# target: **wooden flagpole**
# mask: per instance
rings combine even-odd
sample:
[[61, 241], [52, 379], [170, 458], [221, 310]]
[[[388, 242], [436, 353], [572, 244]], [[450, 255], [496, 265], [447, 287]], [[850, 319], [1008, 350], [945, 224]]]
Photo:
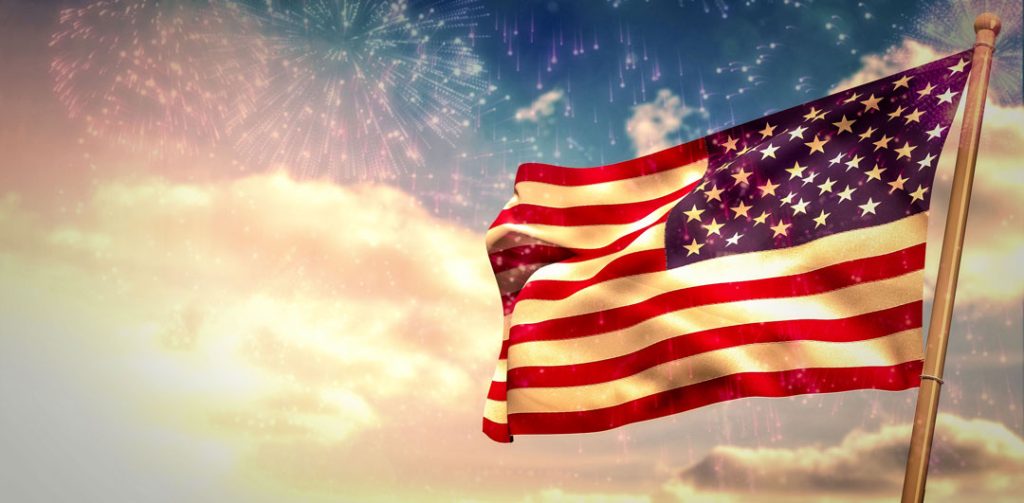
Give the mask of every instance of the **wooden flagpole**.
[[984, 108], [995, 41], [1002, 25], [999, 17], [991, 13], [982, 13], [976, 19], [974, 25], [976, 38], [956, 161], [949, 206], [929, 328], [926, 350], [902, 494], [902, 503], [919, 503], [923, 501], [942, 378], [968, 212]]

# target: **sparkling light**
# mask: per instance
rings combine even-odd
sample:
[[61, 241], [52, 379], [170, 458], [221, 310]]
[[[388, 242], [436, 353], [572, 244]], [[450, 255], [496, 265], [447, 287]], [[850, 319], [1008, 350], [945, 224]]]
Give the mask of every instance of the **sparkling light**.
[[310, 0], [298, 6], [272, 0], [257, 12], [271, 49], [268, 83], [254, 112], [231, 123], [241, 155], [252, 165], [280, 164], [305, 175], [327, 174], [343, 179], [385, 179], [424, 163], [425, 151], [437, 140], [450, 143], [472, 124], [474, 106], [487, 90], [482, 61], [474, 53], [475, 22], [483, 13], [475, 0], [449, 0], [437, 2], [334, 0]]
[[140, 0], [105, 0], [61, 11], [58, 30], [51, 37], [50, 45], [54, 53], [50, 67], [55, 93], [73, 118], [84, 119], [89, 135], [107, 137], [136, 150], [161, 154], [170, 152], [190, 153], [224, 138], [226, 120], [252, 109], [257, 91], [263, 81], [263, 62], [266, 58], [266, 49], [259, 39], [249, 35], [253, 30], [252, 20], [236, 5], [217, 0], [190, 2], [167, 2]]

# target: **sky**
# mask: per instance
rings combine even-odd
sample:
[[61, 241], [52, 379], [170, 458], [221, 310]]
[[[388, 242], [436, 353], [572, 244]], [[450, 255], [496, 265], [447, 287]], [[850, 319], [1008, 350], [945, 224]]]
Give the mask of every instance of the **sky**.
[[[928, 489], [929, 501], [1019, 501], [1024, 475], [1024, 173], [1024, 104], [1021, 93], [1021, 5], [1014, 1], [857, 2], [688, 0], [535, 1], [411, 0], [385, 4], [324, 0], [0, 1], [0, 419], [0, 492], [13, 501], [478, 501], [482, 502], [891, 501], [899, 494], [916, 393], [871, 391], [732, 401], [600, 433], [516, 438], [514, 445], [494, 444], [480, 432], [481, 411], [501, 339], [501, 308], [483, 243], [485, 230], [511, 195], [516, 166], [526, 161], [593, 167], [646, 154], [971, 47], [973, 16], [988, 9], [1003, 17], [986, 110]], [[940, 160], [930, 222], [925, 309], [931, 294], [957, 142], [950, 139]]]

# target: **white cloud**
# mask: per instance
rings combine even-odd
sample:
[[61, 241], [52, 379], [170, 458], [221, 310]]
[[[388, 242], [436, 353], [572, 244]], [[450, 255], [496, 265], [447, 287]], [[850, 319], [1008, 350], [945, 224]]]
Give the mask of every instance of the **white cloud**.
[[[408, 194], [386, 186], [341, 187], [325, 182], [295, 180], [283, 174], [268, 174], [228, 181], [185, 183], [156, 179], [103, 182], [75, 213], [53, 221], [11, 195], [0, 199], [0, 300], [5, 345], [52, 352], [84, 347], [68, 367], [80, 369], [101, 400], [113, 400], [132, 408], [139, 426], [155, 421], [239, 447], [238, 453], [256, 456], [252, 464], [272, 475], [318, 479], [341, 476], [332, 466], [322, 466], [323, 453], [358, 440], [375, 430], [402, 431], [424, 440], [428, 451], [445, 448], [444, 433], [412, 433], [446, 418], [460, 417], [458, 436], [477, 433], [481, 405], [500, 340], [501, 310], [480, 235], [431, 216]], [[57, 342], [40, 339], [37, 328], [52, 320], [71, 326]], [[4, 391], [5, 408], [29, 400], [32, 389]], [[55, 431], [71, 427], [75, 417], [36, 417]]]
[[[887, 501], [899, 494], [910, 436], [911, 424], [900, 424], [869, 432], [854, 430], [837, 445], [790, 448], [753, 448], [733, 446], [717, 446], [704, 458], [681, 472], [678, 480], [666, 485], [665, 490], [684, 500], [690, 498], [702, 501], [745, 501], [756, 495], [757, 501]], [[1015, 501], [1017, 492], [1009, 489], [1024, 483], [1024, 440], [1002, 424], [980, 419], [969, 419], [942, 413], [937, 427], [928, 488], [929, 501]]]
[[529, 106], [517, 109], [514, 117], [517, 122], [531, 122], [535, 123], [554, 114], [555, 110], [555, 106], [563, 100], [565, 95], [561, 89], [554, 89], [544, 93], [534, 100]]
[[[990, 101], [986, 104], [966, 235], [956, 301], [977, 306], [996, 306], [1017, 305], [1024, 294], [1024, 218], [1020, 201], [1024, 200], [1024, 175], [1020, 168], [1024, 153], [1024, 106], [1002, 107]], [[928, 282], [934, 284], [953, 173], [960, 130], [960, 119], [953, 125], [939, 161], [929, 229], [929, 250], [926, 268], [930, 271]], [[958, 116], [963, 114], [962, 106]]]
[[684, 129], [684, 120], [697, 111], [695, 109], [685, 106], [680, 98], [667, 89], [658, 90], [657, 96], [654, 101], [640, 104], [633, 107], [633, 112], [626, 124], [626, 131], [632, 142], [634, 150], [637, 155], [643, 155], [659, 151], [671, 147], [676, 143], [671, 137]]
[[925, 64], [939, 58], [940, 54], [930, 47], [912, 39], [904, 39], [900, 45], [891, 47], [883, 54], [868, 54], [861, 58], [862, 66], [857, 72], [833, 86], [829, 93], [835, 93], [862, 84], [870, 82], [907, 69]]
[[648, 503], [652, 501], [650, 497], [645, 495], [621, 493], [587, 493], [569, 492], [556, 488], [551, 488], [529, 495], [521, 501], [524, 503]]

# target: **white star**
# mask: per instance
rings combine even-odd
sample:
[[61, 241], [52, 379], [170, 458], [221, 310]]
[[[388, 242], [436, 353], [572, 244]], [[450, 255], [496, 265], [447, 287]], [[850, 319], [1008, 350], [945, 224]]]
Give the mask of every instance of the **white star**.
[[918, 189], [911, 193], [910, 194], [912, 198], [911, 203], [912, 204], [918, 200], [923, 200], [925, 194], [928, 190], [928, 188], [923, 186], [919, 186]]
[[753, 173], [745, 171], [745, 168], [741, 168], [739, 172], [729, 175], [734, 178], [736, 186], [741, 183], [749, 184], [749, 176]]
[[939, 138], [942, 132], [947, 127], [937, 124], [933, 130], [927, 132], [929, 139], [935, 139]]
[[967, 59], [962, 59], [955, 65], [947, 68], [951, 71], [951, 75], [963, 71], [967, 64]]
[[840, 162], [844, 154], [840, 153], [835, 156], [834, 158], [829, 161], [829, 165], [831, 166], [835, 164]]
[[727, 244], [726, 245], [726, 246], [731, 245], [738, 245], [738, 241], [742, 236], [742, 234], [736, 233], [731, 237], [726, 239]]
[[767, 147], [761, 151], [762, 155], [762, 159], [766, 159], [766, 158], [770, 157], [774, 159], [775, 157], [775, 153], [780, 147], [774, 147], [770, 142]]
[[709, 237], [711, 234], [715, 234], [721, 236], [720, 229], [725, 225], [717, 223], [717, 219], [713, 218], [711, 223], [703, 224], [702, 225], [707, 231]]
[[837, 194], [839, 198], [839, 202], [846, 200], [851, 200], [852, 193], [857, 189], [853, 188], [848, 184], [847, 187], [844, 191], [842, 191]]
[[816, 223], [815, 228], [821, 226], [826, 225], [826, 220], [831, 215], [823, 210], [821, 210], [820, 215], [812, 220]]
[[939, 104], [943, 103], [947, 103], [952, 104], [952, 98], [960, 92], [951, 92], [951, 89], [947, 89], [946, 92], [938, 96]]
[[858, 155], [855, 156], [845, 163], [847, 165], [846, 172], [853, 168], [859, 168], [859, 162], [864, 159]]
[[697, 243], [696, 239], [694, 238], [689, 245], [684, 245], [684, 248], [688, 250], [687, 257], [695, 254], [699, 254], [700, 250], [704, 245], [703, 243]]
[[807, 128], [802, 126], [792, 130], [786, 133], [790, 135], [790, 139], [798, 139], [796, 138], [802, 139], [803, 135]]
[[682, 212], [688, 217], [686, 222], [695, 221], [693, 220], [700, 221], [700, 217], [704, 210], [697, 208], [695, 204], [694, 204], [691, 210], [686, 211]]
[[861, 217], [869, 213], [872, 214], [876, 214], [875, 209], [880, 203], [878, 202], [874, 202], [872, 198], [869, 198], [867, 202], [862, 205], [857, 205], [862, 211]]
[[931, 93], [935, 88], [935, 86], [930, 83], [928, 83], [925, 88], [922, 89], [918, 91], [917, 92], [921, 98], [927, 95], [930, 95]]
[[774, 226], [770, 226], [770, 229], [774, 232], [772, 237], [785, 236], [788, 234], [788, 229], [792, 224], [780, 221]]
[[821, 195], [827, 192], [831, 193], [833, 185], [837, 182], [831, 180], [831, 178], [827, 178], [823, 184], [818, 185], [820, 190], [819, 195]]
[[914, 77], [906, 75], [900, 79], [894, 82], [894, 90], [901, 87], [905, 87], [909, 88], [908, 82]]
[[753, 206], [747, 206], [745, 202], [741, 200], [737, 206], [729, 208], [735, 212], [735, 218], [740, 218], [741, 216], [749, 218], [748, 212]]
[[918, 169], [926, 169], [931, 167], [932, 162], [937, 158], [929, 153], [926, 157], [922, 159], [917, 162], [921, 168]]
[[709, 202], [713, 200], [717, 200], [721, 202], [721, 195], [724, 190], [722, 189], [718, 189], [717, 186], [712, 186], [711, 190], [705, 190], [705, 196], [707, 201]]

